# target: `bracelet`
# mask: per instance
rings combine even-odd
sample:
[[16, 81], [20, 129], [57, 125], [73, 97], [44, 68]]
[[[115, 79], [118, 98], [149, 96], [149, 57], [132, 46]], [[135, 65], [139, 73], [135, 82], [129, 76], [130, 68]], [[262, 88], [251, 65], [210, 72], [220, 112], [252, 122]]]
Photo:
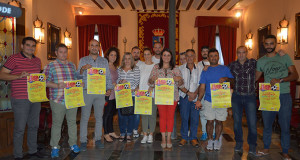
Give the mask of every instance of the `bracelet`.
[[186, 90], [188, 91], [184, 94], [188, 94], [189, 92], [189, 90]]

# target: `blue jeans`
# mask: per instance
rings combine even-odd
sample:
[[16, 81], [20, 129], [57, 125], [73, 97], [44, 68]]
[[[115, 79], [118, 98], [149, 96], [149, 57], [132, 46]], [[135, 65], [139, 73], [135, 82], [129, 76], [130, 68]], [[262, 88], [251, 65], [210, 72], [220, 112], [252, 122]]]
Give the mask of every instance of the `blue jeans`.
[[257, 141], [257, 128], [256, 123], [257, 125], [257, 119], [256, 115], [257, 111], [257, 107], [256, 96], [254, 95], [240, 95], [234, 92], [232, 96], [232, 106], [234, 122], [234, 129], [236, 145], [236, 149], [241, 149], [243, 146], [243, 136], [242, 123], [243, 109], [245, 109], [246, 116], [247, 120], [248, 130], [248, 136], [247, 140], [249, 145], [249, 151], [255, 152], [256, 151]]
[[281, 142], [282, 152], [287, 154], [290, 147], [290, 125], [292, 106], [292, 101], [290, 93], [285, 93], [287, 94], [280, 94], [280, 108], [278, 112], [276, 111], [262, 111], [263, 122], [264, 124], [263, 137], [264, 147], [265, 149], [269, 149], [271, 143], [272, 127], [272, 126], [277, 114], [278, 114], [278, 119], [281, 130]]
[[137, 130], [138, 130], [139, 125], [140, 121], [140, 115], [139, 114], [135, 114], [134, 117], [134, 128], [132, 129]]
[[[187, 96], [184, 98], [180, 97], [180, 106], [181, 124], [181, 134], [183, 139], [188, 140], [192, 140], [197, 139], [197, 130], [199, 122], [199, 112], [196, 108], [195, 110], [195, 102], [191, 101], [188, 101], [188, 96]], [[188, 135], [189, 127], [190, 129], [190, 135]], [[189, 119], [190, 121], [190, 128], [189, 125]]]
[[[134, 115], [122, 115], [120, 111], [120, 109], [118, 109], [118, 116], [120, 132], [121, 136], [125, 136], [127, 131], [127, 136], [131, 136], [134, 128], [135, 127], [136, 119], [136, 115], [132, 114]], [[133, 98], [133, 106], [134, 104], [134, 96]]]

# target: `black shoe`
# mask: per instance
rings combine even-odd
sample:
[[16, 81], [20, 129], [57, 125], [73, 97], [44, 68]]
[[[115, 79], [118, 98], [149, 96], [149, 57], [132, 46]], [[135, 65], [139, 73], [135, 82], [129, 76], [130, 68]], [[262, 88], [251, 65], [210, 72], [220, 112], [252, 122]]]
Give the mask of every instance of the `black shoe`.
[[14, 160], [23, 160], [23, 158], [14, 158]]
[[28, 154], [29, 158], [33, 158], [31, 157], [38, 158], [49, 158], [49, 155], [43, 154], [45, 153], [37, 152], [36, 153]]

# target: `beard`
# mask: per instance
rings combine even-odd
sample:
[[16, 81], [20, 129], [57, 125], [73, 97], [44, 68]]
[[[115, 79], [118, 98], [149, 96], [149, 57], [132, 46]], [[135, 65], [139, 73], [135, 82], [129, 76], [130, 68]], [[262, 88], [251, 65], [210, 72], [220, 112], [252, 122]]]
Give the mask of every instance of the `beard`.
[[265, 49], [267, 53], [271, 53], [275, 51], [275, 47], [273, 48], [265, 48]]
[[208, 58], [206, 57], [201, 57], [204, 59], [202, 60], [206, 60]]
[[134, 57], [134, 61], [137, 61], [141, 59], [138, 57]]

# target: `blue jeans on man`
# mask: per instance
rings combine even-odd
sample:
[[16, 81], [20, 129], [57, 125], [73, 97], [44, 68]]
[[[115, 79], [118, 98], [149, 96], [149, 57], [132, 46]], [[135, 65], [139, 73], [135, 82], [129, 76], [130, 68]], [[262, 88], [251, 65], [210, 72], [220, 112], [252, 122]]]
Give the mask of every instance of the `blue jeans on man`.
[[[199, 122], [199, 112], [196, 108], [195, 110], [195, 102], [191, 101], [188, 100], [188, 96], [185, 96], [185, 98], [180, 97], [180, 106], [181, 124], [181, 135], [183, 139], [187, 141], [197, 139], [197, 130]], [[189, 136], [188, 133], [188, 132], [190, 128], [190, 134]], [[189, 126], [189, 119], [190, 121], [190, 127]]]
[[235, 150], [242, 150], [243, 146], [243, 136], [242, 123], [243, 109], [245, 109], [246, 116], [248, 128], [248, 136], [247, 140], [249, 145], [249, 151], [254, 153], [256, 152], [257, 140], [257, 128], [256, 123], [257, 125], [257, 119], [256, 115], [257, 111], [257, 107], [256, 96], [254, 95], [242, 95], [235, 92], [232, 95], [232, 106], [234, 122], [234, 129], [236, 145]]
[[278, 112], [276, 111], [262, 111], [263, 123], [264, 123], [263, 138], [264, 146], [265, 150], [270, 148], [272, 132], [272, 126], [277, 114], [278, 114], [278, 120], [281, 130], [281, 141], [282, 153], [287, 154], [290, 147], [290, 125], [292, 106], [292, 101], [290, 93], [285, 93], [287, 94], [280, 94], [280, 108]]

